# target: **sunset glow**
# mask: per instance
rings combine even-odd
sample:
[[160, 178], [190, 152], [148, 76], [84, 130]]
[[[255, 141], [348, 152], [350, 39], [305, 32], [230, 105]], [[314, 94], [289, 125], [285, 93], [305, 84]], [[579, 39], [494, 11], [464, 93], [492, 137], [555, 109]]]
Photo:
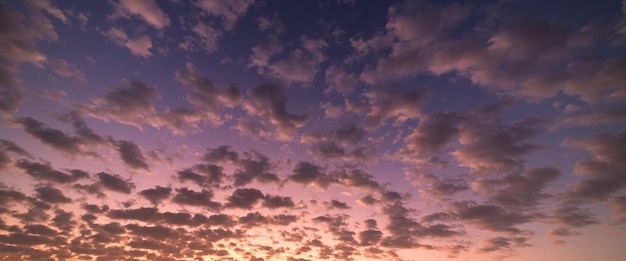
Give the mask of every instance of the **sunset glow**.
[[626, 6], [626, 1], [430, 1], [326, 0], [322, 1], [222, 0], [110, 0], [104, 1], [0, 0], [0, 260], [407, 260], [418, 261], [451, 260], [626, 261]]

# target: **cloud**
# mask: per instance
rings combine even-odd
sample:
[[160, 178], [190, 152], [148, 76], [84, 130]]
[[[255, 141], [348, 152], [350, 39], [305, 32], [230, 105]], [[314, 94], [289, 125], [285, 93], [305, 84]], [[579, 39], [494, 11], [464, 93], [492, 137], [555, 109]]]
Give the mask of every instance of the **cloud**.
[[[311, 117], [307, 114], [297, 114], [289, 113], [286, 108], [287, 104], [287, 98], [281, 86], [277, 85], [262, 85], [252, 89], [248, 93], [249, 99], [244, 103], [244, 107], [250, 116], [256, 117], [252, 119], [244, 119], [240, 120], [238, 128], [242, 133], [258, 138], [273, 138], [282, 141], [287, 141], [292, 139], [297, 128], [305, 124]], [[260, 127], [254, 128], [249, 124], [258, 124]]]
[[355, 75], [344, 68], [337, 66], [329, 66], [325, 72], [325, 80], [329, 87], [323, 92], [326, 94], [333, 92], [337, 92], [345, 96], [351, 94], [354, 90], [357, 84], [358, 80]]
[[411, 162], [417, 164], [427, 164], [430, 159], [429, 155], [432, 155], [446, 149], [447, 146], [458, 137], [459, 131], [459, 124], [465, 119], [461, 114], [451, 113], [438, 113], [421, 116], [418, 126], [408, 135], [404, 139], [405, 147], [395, 154], [404, 161]]
[[212, 191], [204, 189], [202, 191], [198, 192], [185, 188], [180, 188], [176, 189], [175, 188], [176, 194], [172, 199], [173, 202], [178, 204], [185, 205], [194, 206], [205, 207], [212, 210], [220, 209], [222, 205], [218, 202], [212, 201], [214, 195]]
[[375, 129], [381, 126], [389, 119], [394, 119], [400, 123], [409, 119], [421, 117], [421, 108], [423, 103], [423, 99], [425, 94], [421, 91], [414, 91], [400, 92], [387, 89], [377, 89], [375, 90], [368, 91], [363, 94], [368, 99], [369, 103], [368, 107], [369, 111], [366, 115], [364, 122], [364, 126], [369, 129]]
[[307, 186], [308, 185], [313, 184], [321, 188], [327, 188], [330, 181], [326, 174], [324, 173], [322, 168], [309, 162], [301, 161], [296, 164], [293, 169], [293, 174], [288, 177], [288, 180]]
[[107, 94], [92, 98], [92, 104], [74, 104], [75, 109], [82, 115], [93, 117], [106, 121], [113, 120], [120, 123], [134, 126], [141, 129], [144, 123], [154, 127], [159, 127], [165, 124], [159, 121], [156, 111], [154, 107], [154, 103], [162, 98], [157, 88], [136, 80], [130, 82], [128, 88], [115, 88], [117, 87], [107, 88]]
[[573, 228], [581, 228], [586, 226], [596, 224], [600, 222], [594, 217], [592, 213], [584, 210], [576, 206], [564, 206], [557, 209], [552, 219], [554, 222]]
[[202, 0], [195, 3], [195, 4], [208, 14], [219, 17], [222, 21], [223, 25], [226, 30], [232, 30], [235, 24], [247, 11], [250, 6], [254, 4], [254, 0], [239, 0], [233, 1], [223, 2], [208, 0]]
[[123, 30], [113, 27], [110, 28], [110, 29], [103, 33], [106, 37], [110, 39], [113, 43], [121, 47], [126, 47], [130, 51], [132, 55], [138, 56], [146, 58], [152, 56], [150, 49], [152, 49], [152, 41], [149, 36], [144, 34], [135, 36], [136, 37], [130, 38]]
[[495, 232], [521, 233], [523, 231], [515, 226], [524, 224], [535, 220], [535, 217], [531, 214], [525, 214], [520, 212], [508, 211], [496, 205], [482, 205], [476, 204], [473, 202], [466, 201], [454, 203], [456, 210], [461, 220], [465, 221], [482, 229]]
[[506, 125], [491, 121], [483, 121], [476, 119], [465, 122], [459, 126], [459, 141], [462, 146], [451, 154], [459, 161], [461, 165], [470, 168], [473, 172], [482, 173], [492, 173], [513, 170], [521, 168], [523, 163], [522, 156], [540, 148], [539, 145], [524, 141], [537, 133], [539, 129], [539, 120], [528, 118], [510, 125]]
[[122, 140], [117, 141], [117, 149], [123, 162], [129, 167], [135, 169], [140, 169], [149, 170], [149, 166], [146, 161], [146, 159], [143, 154], [140, 147], [136, 144], [130, 141]]
[[141, 191], [137, 194], [145, 198], [153, 204], [156, 205], [161, 203], [170, 196], [172, 189], [173, 188], [168, 187], [156, 186], [155, 188], [147, 189]]
[[[142, 208], [135, 209], [115, 210], [111, 210], [107, 213], [110, 218], [115, 219], [137, 220], [142, 221], [157, 221], [160, 216], [157, 208]], [[113, 232], [119, 232], [123, 234], [124, 228], [114, 223], [107, 226], [104, 228]]]
[[228, 197], [226, 206], [231, 207], [247, 209], [252, 209], [257, 202], [265, 198], [262, 192], [256, 189], [250, 188], [239, 188], [234, 191], [232, 195]]
[[21, 118], [15, 119], [15, 122], [21, 125], [22, 127], [28, 134], [46, 144], [60, 151], [70, 154], [76, 154], [81, 153], [81, 143], [80, 139], [71, 136], [59, 130], [48, 127], [45, 123], [39, 121], [31, 117], [23, 117]]
[[282, 208], [291, 208], [295, 206], [295, 205], [291, 197], [274, 196], [270, 195], [266, 195], [263, 202], [263, 206], [271, 209]]
[[90, 176], [86, 172], [79, 170], [70, 170], [71, 174], [59, 171], [52, 168], [48, 162], [44, 164], [23, 159], [24, 160], [18, 160], [16, 166], [21, 169], [27, 174], [31, 176], [37, 180], [41, 180], [50, 181], [62, 184], [71, 183], [75, 182], [81, 179], [87, 178]]
[[115, 10], [114, 17], [121, 17], [138, 16], [147, 23], [157, 29], [162, 29], [170, 24], [170, 20], [168, 17], [159, 7], [153, 0], [143, 1], [121, 0], [114, 4]]
[[69, 198], [64, 195], [62, 191], [48, 184], [48, 185], [41, 186], [34, 188], [37, 193], [37, 198], [41, 199], [41, 200], [46, 202], [55, 204], [62, 203], [71, 203], [72, 199]]
[[122, 179], [119, 175], [114, 174], [110, 174], [103, 172], [96, 174], [98, 178], [100, 184], [104, 187], [110, 190], [126, 194], [130, 194], [135, 187], [133, 183], [127, 180]]
[[583, 179], [574, 183], [572, 188], [565, 195], [568, 200], [575, 201], [604, 200], [614, 193], [618, 191], [626, 186], [626, 180], [622, 174], [622, 170], [626, 167], [625, 163], [626, 155], [621, 146], [626, 140], [626, 132], [622, 131], [611, 134], [603, 134], [579, 138], [570, 138], [566, 139], [562, 142], [562, 146], [580, 148], [592, 153], [590, 158], [577, 161], [574, 166], [574, 171], [583, 177]]
[[370, 162], [375, 160], [376, 154], [376, 150], [375, 145], [368, 141], [363, 141], [367, 133], [362, 127], [352, 123], [345, 123], [336, 129], [330, 130], [325, 133], [316, 133], [304, 134], [301, 139], [301, 143], [309, 144], [308, 153], [319, 159], [328, 160], [336, 160], [358, 162]]
[[209, 79], [204, 76], [191, 64], [188, 62], [185, 68], [176, 72], [176, 79], [191, 89], [192, 93], [185, 98], [192, 104], [202, 120], [205, 120], [214, 125], [220, 125], [222, 122], [222, 107], [232, 107], [242, 103], [242, 95], [238, 88], [230, 86], [219, 88], [212, 83]]
[[474, 182], [472, 186], [478, 193], [489, 195], [490, 201], [508, 208], [537, 208], [543, 199], [549, 198], [551, 195], [544, 191], [548, 183], [552, 182], [561, 176], [559, 169], [552, 167], [546, 167], [542, 168], [536, 168], [527, 170], [520, 174], [511, 174], [504, 176], [500, 179], [481, 179]]
[[10, 154], [28, 157], [33, 157], [28, 152], [13, 142], [8, 140], [0, 139], [0, 170], [4, 169], [14, 163], [15, 160], [10, 158]]
[[84, 73], [78, 68], [74, 65], [69, 63], [64, 59], [60, 58], [52, 58], [46, 60], [47, 65], [50, 66], [53, 71], [58, 75], [64, 77], [71, 77], [76, 79], [80, 81], [84, 81], [85, 77]]
[[496, 237], [485, 240], [485, 243], [483, 247], [479, 249], [482, 252], [508, 251], [510, 251], [513, 246], [517, 247], [530, 246], [527, 242], [528, 238], [522, 237]]
[[564, 124], [571, 125], [594, 126], [594, 125], [607, 124], [626, 121], [626, 108], [622, 108], [618, 109], [608, 109], [599, 111], [595, 111], [590, 113], [568, 117], [563, 120]]
[[239, 154], [231, 149], [230, 145], [223, 145], [213, 149], [209, 147], [201, 159], [211, 162], [224, 163], [233, 163], [238, 162], [239, 158]]
[[[195, 164], [192, 169], [185, 169], [177, 172], [177, 177], [179, 181], [191, 181], [200, 186], [205, 186], [209, 185], [218, 186], [222, 183], [225, 176], [223, 168], [217, 165], [209, 164]], [[196, 172], [209, 174], [207, 175], [203, 175], [196, 173]]]

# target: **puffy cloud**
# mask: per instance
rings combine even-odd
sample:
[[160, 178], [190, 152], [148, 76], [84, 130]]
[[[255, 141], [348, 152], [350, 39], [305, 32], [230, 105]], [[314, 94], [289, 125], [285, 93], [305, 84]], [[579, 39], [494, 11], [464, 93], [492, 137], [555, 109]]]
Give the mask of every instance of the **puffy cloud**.
[[129, 167], [135, 169], [141, 169], [148, 170], [150, 166], [146, 163], [146, 159], [143, 154], [140, 147], [136, 144], [130, 141], [122, 140], [117, 142], [117, 149], [120, 154], [122, 161]]
[[72, 202], [72, 200], [64, 195], [62, 191], [48, 184], [49, 185], [41, 186], [37, 187], [35, 190], [37, 193], [37, 198], [41, 199], [43, 201], [56, 204], [57, 203], [68, 203]]
[[482, 229], [489, 230], [487, 231], [502, 232], [519, 233], [523, 231], [515, 226], [524, 224], [535, 220], [535, 218], [532, 214], [525, 214], [520, 212], [508, 211], [496, 205], [480, 205], [470, 202], [464, 201], [466, 202], [457, 202], [455, 205], [456, 210], [461, 220], [465, 221]]
[[259, 138], [274, 138], [283, 141], [287, 141], [293, 139], [295, 130], [303, 125], [309, 120], [309, 114], [304, 114], [300, 115], [287, 112], [286, 108], [287, 98], [281, 86], [277, 85], [262, 85], [252, 89], [248, 92], [249, 98], [244, 104], [244, 106], [249, 115], [257, 117], [250, 119], [244, 118], [240, 120], [238, 128], [243, 133]]
[[18, 160], [16, 166], [23, 170], [27, 174], [38, 180], [42, 180], [55, 182], [63, 184], [66, 183], [72, 183], [77, 181], [81, 179], [88, 178], [89, 174], [83, 171], [79, 170], [71, 170], [70, 174], [53, 169], [48, 163], [44, 164], [36, 162], [32, 162], [28, 160]]
[[563, 146], [582, 148], [590, 152], [593, 157], [577, 161], [573, 170], [584, 178], [575, 183], [570, 191], [566, 193], [567, 199], [572, 201], [601, 200], [607, 199], [610, 195], [618, 191], [626, 186], [626, 180], [622, 174], [625, 167], [626, 157], [626, 153], [621, 145], [626, 141], [626, 132], [622, 131], [616, 133], [591, 136], [580, 138], [571, 138], [565, 139], [562, 143]]
[[568, 117], [563, 120], [564, 124], [571, 125], [575, 125], [592, 126], [602, 124], [607, 124], [626, 121], [626, 108], [619, 109], [609, 109], [597, 111], [585, 114]]
[[85, 81], [85, 76], [83, 72], [76, 66], [67, 62], [65, 59], [57, 58], [47, 59], [46, 64], [58, 75], [65, 77], [72, 77], [81, 81]]
[[593, 214], [578, 207], [574, 206], [565, 206], [555, 210], [555, 215], [551, 218], [554, 222], [574, 228], [579, 228], [599, 223], [599, 221], [595, 218], [594, 218]]
[[149, 36], [144, 34], [133, 37], [129, 37], [123, 30], [113, 27], [102, 33], [113, 42], [113, 43], [121, 47], [126, 47], [130, 51], [132, 55], [138, 56], [146, 58], [152, 56], [150, 49], [152, 49], [152, 41]]
[[473, 188], [481, 193], [489, 195], [491, 201], [502, 206], [509, 208], [537, 208], [543, 199], [550, 197], [544, 190], [548, 183], [554, 181], [561, 176], [560, 170], [553, 167], [545, 167], [527, 170], [520, 174], [510, 174], [505, 176], [500, 179], [481, 179], [474, 182]]
[[239, 188], [234, 191], [232, 195], [228, 197], [226, 206], [247, 209], [251, 209], [257, 203], [262, 199], [264, 199], [264, 196], [262, 192], [256, 189], [250, 188]]
[[202, 191], [198, 192], [185, 188], [175, 189], [176, 195], [172, 199], [173, 202], [183, 205], [197, 206], [204, 207], [214, 210], [221, 208], [221, 204], [218, 202], [212, 201], [214, 194], [212, 191], [204, 189]]
[[412, 132], [404, 138], [405, 147], [395, 154], [403, 160], [419, 164], [427, 164], [431, 160], [428, 156], [444, 150], [449, 143], [459, 136], [459, 124], [464, 120], [463, 116], [456, 113], [435, 113], [421, 117], [419, 124]]
[[263, 206], [272, 209], [284, 207], [285, 208], [291, 208], [295, 205], [291, 197], [274, 196], [270, 195], [267, 195], [264, 197]]
[[484, 173], [489, 173], [513, 170], [521, 168], [523, 161], [520, 157], [539, 148], [539, 145], [524, 141], [533, 136], [539, 129], [539, 122], [535, 119], [530, 118], [508, 125], [506, 125], [491, 121], [483, 121], [476, 119], [465, 122], [459, 126], [459, 141], [462, 146], [451, 154], [463, 165], [470, 168], [473, 172]]
[[137, 194], [145, 198], [153, 204], [156, 205], [160, 203], [169, 197], [171, 193], [172, 189], [169, 187], [156, 186], [155, 188], [147, 189], [141, 191]]
[[215, 125], [222, 124], [221, 107], [231, 107], [239, 104], [242, 100], [242, 95], [238, 88], [231, 86], [220, 88], [216, 86], [207, 78], [198, 71], [192, 64], [188, 63], [184, 69], [180, 70], [175, 73], [177, 80], [190, 88], [192, 92], [187, 98], [197, 111], [201, 118]]
[[120, 0], [119, 2], [113, 4], [117, 12], [112, 15], [115, 17], [119, 17], [138, 16], [147, 23], [157, 29], [161, 29], [168, 26], [170, 24], [170, 20], [168, 17], [159, 7], [153, 0], [144, 1]]
[[127, 180], [122, 179], [119, 175], [106, 173], [105, 172], [101, 172], [95, 175], [99, 178], [98, 179], [100, 184], [104, 187], [110, 190], [126, 194], [130, 194], [135, 187], [133, 183]]
[[14, 162], [14, 160], [10, 158], [10, 154], [13, 154], [28, 157], [32, 157], [29, 153], [19, 146], [13, 142], [8, 140], [0, 139], [0, 170], [1, 170], [7, 167], [12, 163]]
[[395, 119], [398, 123], [413, 118], [417, 118], [421, 116], [421, 109], [424, 97], [425, 94], [421, 91], [414, 91], [401, 92], [385, 89], [378, 89], [369, 91], [362, 94], [369, 99], [369, 111], [366, 116], [364, 123], [365, 127], [372, 129], [375, 129], [379, 127], [389, 119]]
[[288, 177], [288, 180], [304, 185], [314, 184], [320, 188], [324, 188], [328, 187], [330, 181], [327, 175], [323, 172], [322, 168], [309, 162], [303, 161], [296, 164], [293, 169], [293, 174]]
[[609, 204], [612, 209], [614, 214], [618, 219], [615, 224], [619, 224], [626, 223], [626, 197], [614, 197], [610, 199]]
[[151, 119], [155, 115], [154, 102], [162, 98], [157, 88], [147, 85], [140, 81], [131, 81], [129, 88], [109, 88], [106, 94], [93, 99], [93, 104], [80, 104], [76, 105], [76, 109], [84, 115], [101, 119], [106, 121], [111, 120], [141, 128], [142, 124], [151, 123]]
[[362, 127], [352, 123], [346, 123], [337, 128], [326, 133], [313, 133], [303, 135], [301, 139], [302, 142], [310, 145], [308, 151], [312, 155], [320, 159], [329, 160], [335, 159], [337, 160], [359, 162], [370, 162], [375, 160], [376, 152], [375, 146], [371, 142], [365, 141], [361, 142], [367, 133]]
[[328, 94], [334, 91], [339, 93], [343, 95], [347, 95], [351, 94], [354, 90], [356, 86], [358, 80], [354, 74], [349, 72], [345, 69], [337, 66], [329, 66], [325, 72], [325, 78], [326, 82], [329, 86], [324, 92]]
[[231, 30], [239, 19], [241, 17], [246, 13], [248, 9], [254, 2], [254, 0], [239, 0], [224, 2], [209, 0], [202, 0], [194, 3], [199, 7], [207, 13], [207, 14], [219, 17], [222, 21], [223, 25], [226, 30]]
[[231, 149], [229, 145], [223, 145], [216, 148], [209, 148], [205, 153], [201, 159], [211, 162], [224, 163], [236, 163], [239, 159], [239, 154]]
[[508, 251], [513, 247], [518, 247], [531, 246], [526, 242], [529, 238], [521, 237], [496, 237], [485, 240], [484, 246], [479, 249], [482, 253], [483, 252]]
[[28, 134], [46, 144], [49, 145], [58, 150], [70, 154], [77, 154], [81, 152], [81, 141], [78, 137], [73, 137], [57, 129], [48, 127], [46, 124], [31, 117], [23, 117], [15, 120]]
[[[113, 219], [125, 219], [129, 220], [150, 221], [156, 221], [159, 219], [160, 215], [157, 208], [142, 208], [135, 209], [117, 210], [111, 210], [108, 212], [108, 216]], [[105, 229], [106, 229], [112, 232], [118, 232], [123, 233], [124, 229], [117, 224], [109, 224], [107, 228], [105, 225]]]
[[4, 32], [0, 36], [0, 111], [5, 114], [13, 113], [24, 100], [21, 84], [21, 80], [17, 77], [19, 63], [28, 62], [36, 65], [46, 60], [46, 57], [36, 49], [35, 45], [36, 41], [35, 35], [22, 25], [22, 16], [5, 5], [3, 3], [0, 7], [0, 17], [1, 30]]

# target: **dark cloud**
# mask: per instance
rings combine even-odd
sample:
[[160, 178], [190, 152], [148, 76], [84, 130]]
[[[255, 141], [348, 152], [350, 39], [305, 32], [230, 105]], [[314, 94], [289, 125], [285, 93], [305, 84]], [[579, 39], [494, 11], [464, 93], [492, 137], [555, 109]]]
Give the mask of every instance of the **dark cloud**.
[[364, 122], [365, 127], [372, 129], [378, 128], [388, 119], [393, 119], [398, 122], [402, 122], [408, 119], [416, 118], [420, 117], [425, 94], [421, 91], [396, 92], [389, 89], [376, 89], [378, 90], [369, 91], [363, 94], [363, 95], [369, 99], [370, 106]]
[[81, 147], [81, 141], [78, 137], [73, 137], [57, 129], [50, 128], [46, 124], [31, 117], [23, 117], [15, 120], [16, 123], [20, 124], [27, 133], [45, 144], [49, 145], [54, 148], [66, 153], [74, 155], [82, 152]]
[[622, 144], [626, 141], [626, 131], [616, 133], [592, 136], [581, 138], [571, 138], [565, 140], [561, 143], [565, 146], [581, 148], [591, 152], [592, 158], [577, 161], [574, 169], [577, 174], [583, 175], [583, 179], [575, 183], [570, 191], [566, 193], [567, 200], [573, 201], [603, 200], [626, 186], [626, 178], [622, 175], [623, 171], [626, 167], [626, 152], [624, 152]]
[[426, 192], [437, 197], [454, 196], [455, 194], [469, 189], [470, 187], [464, 180], [460, 179], [441, 178], [431, 174], [423, 174], [425, 175], [420, 175], [416, 178], [422, 186], [425, 186], [425, 192]]
[[242, 102], [242, 95], [238, 88], [231, 86], [227, 86], [223, 88], [219, 88], [213, 84], [210, 80], [201, 74], [192, 64], [188, 63], [185, 68], [176, 72], [176, 79], [191, 89], [192, 93], [186, 97], [188, 101], [192, 104], [197, 111], [195, 113], [199, 115], [202, 119], [211, 123], [211, 124], [218, 125], [222, 123], [222, 116], [221, 107], [232, 107]]
[[211, 162], [222, 163], [233, 163], [239, 161], [239, 154], [231, 149], [231, 147], [227, 145], [223, 145], [216, 148], [211, 148], [207, 149], [205, 153], [201, 159]]
[[591, 225], [599, 223], [599, 221], [594, 217], [592, 213], [575, 206], [566, 206], [556, 209], [552, 218], [554, 222], [574, 228], [580, 228]]
[[117, 149], [123, 162], [129, 167], [135, 169], [141, 169], [148, 170], [149, 166], [146, 161], [146, 159], [143, 154], [140, 147], [136, 144], [130, 141], [122, 140], [117, 141]]
[[19, 168], [23, 170], [27, 174], [38, 180], [42, 180], [55, 182], [60, 183], [72, 183], [82, 179], [90, 177], [86, 172], [79, 170], [71, 170], [70, 174], [53, 169], [48, 163], [44, 164], [35, 162], [32, 162], [28, 160], [19, 160], [16, 165]]
[[239, 188], [234, 191], [232, 195], [227, 198], [227, 202], [226, 206], [247, 209], [253, 208], [255, 204], [265, 197], [261, 191], [256, 189], [250, 188]]
[[9, 153], [21, 156], [29, 157], [33, 157], [29, 153], [19, 146], [13, 142], [8, 140], [0, 139], [0, 170], [1, 170], [9, 166], [14, 160], [10, 158], [10, 157]]
[[502, 232], [519, 233], [523, 231], [515, 226], [524, 224], [535, 220], [535, 217], [531, 214], [527, 214], [519, 212], [509, 211], [495, 205], [479, 205], [469, 201], [455, 203], [455, 206], [459, 217], [464, 221], [483, 229], [496, 232]]
[[202, 191], [198, 192], [185, 188], [175, 189], [176, 195], [172, 199], [173, 202], [183, 205], [197, 206], [204, 207], [214, 210], [218, 209], [222, 206], [220, 203], [212, 201], [214, 195], [212, 191], [204, 189]]
[[110, 174], [103, 172], [96, 174], [98, 178], [100, 184], [104, 187], [110, 190], [126, 194], [130, 194], [135, 187], [133, 183], [127, 180], [122, 179], [119, 175], [114, 174]]
[[327, 207], [330, 209], [341, 209], [345, 210], [346, 209], [350, 209], [350, 205], [349, 207], [345, 202], [343, 202], [336, 200], [331, 200], [330, 202], [326, 202]]
[[28, 197], [23, 193], [22, 192], [10, 189], [6, 189], [2, 188], [1, 190], [0, 188], [0, 206], [8, 206], [6, 205], [17, 203], [26, 200]]
[[348, 228], [347, 224], [347, 220], [349, 216], [345, 215], [328, 215], [320, 216], [311, 219], [315, 222], [326, 224], [328, 230], [334, 237], [334, 239], [347, 244], [357, 244], [357, 242], [354, 238], [355, 233], [347, 229]]
[[253, 129], [245, 126], [249, 124], [244, 121], [240, 121], [239, 126], [239, 130], [244, 133], [253, 137], [271, 139], [275, 139], [283, 141], [292, 140], [296, 129], [306, 123], [310, 118], [308, 114], [297, 114], [289, 113], [286, 108], [287, 104], [287, 97], [284, 92], [282, 87], [278, 85], [264, 85], [251, 89], [248, 93], [249, 99], [243, 104], [249, 115], [259, 117], [255, 123], [262, 127]]
[[610, 199], [609, 204], [610, 205], [612, 209], [614, 214], [618, 219], [615, 224], [621, 224], [626, 223], [626, 197], [614, 197]]
[[111, 210], [107, 213], [110, 218], [115, 219], [119, 219], [136, 220], [148, 222], [148, 221], [152, 221], [152, 222], [160, 220], [160, 214], [157, 208], [142, 208], [144, 207], [136, 209], [116, 210]]
[[482, 252], [491, 252], [509, 250], [513, 247], [518, 247], [531, 246], [526, 242], [529, 238], [521, 237], [494, 237], [496, 238], [491, 238], [485, 241], [485, 245], [479, 250]]
[[18, 64], [25, 62], [36, 65], [44, 61], [47, 58], [36, 49], [36, 36], [26, 27], [22, 23], [23, 16], [13, 10], [4, 4], [0, 5], [0, 30], [3, 32], [0, 37], [0, 111], [4, 114], [8, 114], [12, 113], [21, 105], [24, 100], [22, 86], [22, 82], [18, 77]]
[[155, 188], [147, 189], [141, 191], [137, 194], [143, 197], [155, 205], [159, 204], [170, 196], [172, 189], [169, 187], [156, 186]]
[[243, 186], [248, 184], [254, 180], [256, 180], [262, 183], [269, 183], [273, 182], [275, 183], [279, 181], [278, 177], [274, 174], [270, 172], [273, 168], [268, 157], [264, 155], [259, 152], [252, 150], [252, 151], [244, 153], [243, 157], [239, 160], [238, 164], [238, 168], [233, 175], [234, 181], [234, 186]]
[[429, 155], [439, 152], [444, 149], [456, 138], [459, 133], [458, 125], [463, 121], [463, 116], [456, 113], [436, 113], [421, 117], [419, 124], [409, 135], [404, 138], [405, 147], [396, 154], [404, 161], [420, 164], [428, 163]]
[[375, 148], [373, 144], [363, 141], [367, 133], [362, 127], [352, 123], [347, 123], [342, 125], [338, 129], [331, 130], [326, 133], [314, 133], [303, 135], [301, 139], [303, 143], [309, 144], [308, 152], [312, 155], [320, 159], [324, 159], [328, 160], [332, 159], [349, 160], [361, 162], [368, 162], [375, 159]]
[[550, 195], [543, 191], [548, 183], [556, 180], [561, 175], [559, 169], [552, 167], [544, 167], [527, 170], [520, 174], [511, 174], [506, 176], [501, 179], [482, 179], [474, 182], [473, 186], [474, 190], [478, 191], [485, 194], [490, 194], [490, 200], [497, 204], [511, 208], [538, 207], [542, 199], [548, 198]]
[[263, 202], [263, 206], [271, 209], [282, 208], [291, 208], [295, 205], [291, 198], [291, 197], [274, 196], [270, 195], [266, 195]]
[[482, 173], [489, 173], [514, 170], [522, 167], [523, 161], [521, 157], [539, 148], [539, 145], [524, 141], [537, 133], [539, 129], [538, 120], [530, 118], [509, 125], [505, 125], [488, 120], [483, 121], [476, 119], [470, 121], [466, 121], [459, 126], [459, 140], [463, 146], [452, 153], [462, 166], [469, 167], [472, 171]]
[[320, 167], [309, 162], [303, 161], [297, 163], [293, 170], [293, 174], [289, 176], [288, 179], [294, 182], [305, 185], [314, 184], [321, 188], [325, 188], [329, 186], [329, 181], [327, 176]]
[[35, 190], [37, 193], [37, 198], [41, 199], [43, 201], [50, 203], [71, 203], [72, 199], [69, 198], [64, 195], [62, 191], [48, 184], [49, 185], [41, 186], [37, 187]]

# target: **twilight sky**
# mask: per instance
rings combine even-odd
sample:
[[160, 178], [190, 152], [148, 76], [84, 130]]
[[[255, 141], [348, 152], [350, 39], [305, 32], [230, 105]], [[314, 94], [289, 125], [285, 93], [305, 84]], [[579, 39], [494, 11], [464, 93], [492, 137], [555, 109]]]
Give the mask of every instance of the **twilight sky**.
[[0, 1], [0, 260], [569, 260], [626, 260], [626, 31], [626, 1], [397, 1], [143, 0], [73, 1], [27, 0]]

